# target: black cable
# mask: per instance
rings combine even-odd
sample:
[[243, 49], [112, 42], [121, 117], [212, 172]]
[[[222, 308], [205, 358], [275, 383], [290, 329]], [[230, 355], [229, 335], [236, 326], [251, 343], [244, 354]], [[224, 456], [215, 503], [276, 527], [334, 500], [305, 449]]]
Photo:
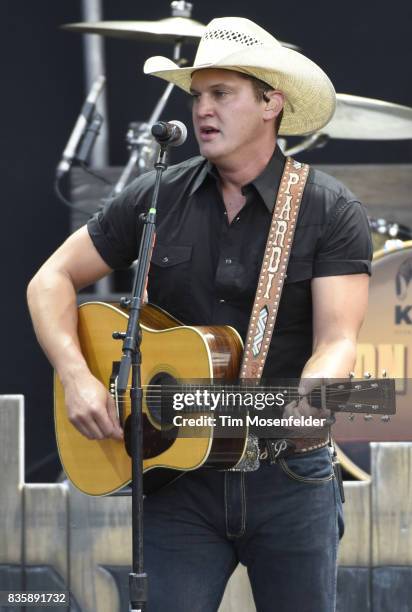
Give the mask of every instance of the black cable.
[[73, 203], [66, 199], [61, 190], [59, 185], [60, 179], [56, 178], [55, 177], [54, 188], [55, 194], [56, 194], [58, 198], [63, 204], [71, 209], [75, 209], [76, 208]]
[[67, 199], [63, 194], [60, 188], [59, 182], [60, 182], [58, 178], [56, 178], [54, 184], [54, 189], [55, 193], [60, 201], [67, 207], [73, 211], [78, 211], [87, 214], [90, 218], [94, 213], [87, 209], [75, 204]]
[[[89, 210], [77, 205], [66, 198], [60, 188], [60, 181], [62, 177], [56, 177], [54, 184], [54, 190], [59, 200], [66, 206], [72, 210], [78, 211], [82, 212], [91, 216], [93, 213]], [[103, 176], [96, 172], [90, 169], [84, 162], [80, 162], [80, 167], [87, 173], [108, 185], [108, 186], [113, 187], [113, 183], [112, 183]], [[102, 198], [102, 204], [98, 207], [101, 209], [104, 203], [107, 198]]]
[[92, 170], [83, 162], [80, 162], [80, 167], [86, 172], [92, 176], [103, 182], [108, 185], [113, 186], [113, 183], [108, 180], [102, 175]]

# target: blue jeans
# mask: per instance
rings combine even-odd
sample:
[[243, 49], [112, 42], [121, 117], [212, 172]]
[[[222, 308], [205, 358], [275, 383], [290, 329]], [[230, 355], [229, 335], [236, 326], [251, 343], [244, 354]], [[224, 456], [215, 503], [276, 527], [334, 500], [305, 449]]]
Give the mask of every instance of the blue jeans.
[[343, 533], [342, 507], [332, 469], [328, 447], [284, 459], [273, 465], [264, 462], [255, 473], [223, 472], [205, 468], [187, 474], [144, 500], [145, 568], [149, 576], [149, 594], [147, 612], [215, 612], [219, 607], [227, 581], [239, 562], [247, 566], [257, 612], [331, 612], [335, 611], [338, 542]]

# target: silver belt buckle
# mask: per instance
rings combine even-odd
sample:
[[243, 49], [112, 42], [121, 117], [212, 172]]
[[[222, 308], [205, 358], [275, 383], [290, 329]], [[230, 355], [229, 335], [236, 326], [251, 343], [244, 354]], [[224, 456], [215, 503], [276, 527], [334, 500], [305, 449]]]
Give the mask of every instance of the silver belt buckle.
[[255, 471], [259, 468], [260, 464], [260, 456], [259, 441], [256, 435], [252, 434], [247, 435], [246, 448], [240, 461], [236, 465], [235, 467], [229, 469], [228, 471], [232, 471], [249, 472]]

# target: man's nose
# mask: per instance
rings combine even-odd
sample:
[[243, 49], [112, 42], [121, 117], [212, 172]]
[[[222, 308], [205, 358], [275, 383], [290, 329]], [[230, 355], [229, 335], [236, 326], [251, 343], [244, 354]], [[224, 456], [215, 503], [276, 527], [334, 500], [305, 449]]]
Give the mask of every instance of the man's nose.
[[195, 108], [196, 112], [199, 117], [210, 116], [213, 112], [213, 102], [210, 96], [204, 95], [200, 95], [197, 99]]

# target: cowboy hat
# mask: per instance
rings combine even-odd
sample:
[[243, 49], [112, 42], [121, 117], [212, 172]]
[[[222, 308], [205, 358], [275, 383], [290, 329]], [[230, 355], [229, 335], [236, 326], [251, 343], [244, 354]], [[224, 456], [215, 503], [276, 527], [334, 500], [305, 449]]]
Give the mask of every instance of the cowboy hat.
[[247, 74], [265, 82], [272, 88], [281, 91], [285, 97], [284, 113], [279, 133], [283, 135], [301, 135], [311, 133], [321, 128], [329, 122], [335, 110], [336, 96], [333, 85], [321, 68], [300, 53], [284, 47], [270, 34], [250, 20], [237, 17], [227, 17], [212, 20], [207, 26], [200, 41], [193, 66], [181, 68], [168, 58], [160, 56], [151, 57], [145, 63], [143, 72], [167, 80], [189, 93], [193, 73], [197, 70], [212, 68], [226, 69]]

